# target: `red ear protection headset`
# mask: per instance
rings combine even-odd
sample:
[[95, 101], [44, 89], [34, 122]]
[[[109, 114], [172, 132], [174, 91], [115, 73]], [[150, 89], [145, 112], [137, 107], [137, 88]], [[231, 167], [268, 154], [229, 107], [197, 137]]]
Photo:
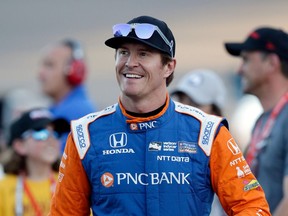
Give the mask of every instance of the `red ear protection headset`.
[[68, 81], [70, 84], [75, 86], [81, 84], [84, 80], [86, 76], [86, 67], [84, 61], [84, 52], [79, 42], [74, 40], [69, 40], [64, 40], [63, 43], [66, 46], [72, 49], [72, 57], [69, 70], [67, 73], [67, 77]]

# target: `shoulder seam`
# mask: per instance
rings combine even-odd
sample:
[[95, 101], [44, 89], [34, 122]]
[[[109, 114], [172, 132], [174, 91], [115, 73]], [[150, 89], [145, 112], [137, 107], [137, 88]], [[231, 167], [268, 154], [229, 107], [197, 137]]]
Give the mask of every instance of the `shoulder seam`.
[[200, 121], [201, 125], [199, 136], [198, 144], [203, 151], [204, 151], [207, 156], [210, 156], [211, 152], [212, 145], [218, 128], [221, 122], [223, 122], [227, 127], [228, 129], [228, 124], [225, 119], [225, 118], [213, 115], [208, 114], [197, 108], [177, 102], [174, 101], [175, 105], [175, 110], [178, 112], [193, 116], [194, 117]]
[[79, 119], [71, 121], [71, 130], [74, 142], [80, 158], [82, 160], [85, 156], [91, 144], [90, 139], [89, 129], [88, 128], [90, 123], [103, 116], [108, 115], [116, 111], [117, 103], [113, 105], [108, 107], [101, 111], [93, 113], [91, 113]]

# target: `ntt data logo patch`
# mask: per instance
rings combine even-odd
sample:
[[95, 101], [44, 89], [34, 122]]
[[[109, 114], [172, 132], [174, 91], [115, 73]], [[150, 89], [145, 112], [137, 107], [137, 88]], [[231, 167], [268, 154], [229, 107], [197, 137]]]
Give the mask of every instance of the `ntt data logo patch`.
[[101, 182], [103, 186], [108, 188], [112, 186], [114, 182], [114, 178], [112, 174], [108, 172], [104, 173], [101, 177]]

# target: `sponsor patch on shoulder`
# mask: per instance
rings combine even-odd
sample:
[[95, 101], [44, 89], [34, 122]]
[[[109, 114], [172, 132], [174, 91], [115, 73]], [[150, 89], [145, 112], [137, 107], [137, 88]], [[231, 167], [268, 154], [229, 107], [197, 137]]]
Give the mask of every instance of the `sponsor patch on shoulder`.
[[244, 181], [245, 186], [244, 187], [244, 191], [247, 191], [255, 189], [259, 187], [260, 187], [260, 186], [259, 182], [255, 179], [254, 179], [250, 181], [245, 180], [247, 181]]
[[184, 141], [180, 141], [179, 143], [178, 141], [178, 151], [181, 153], [197, 153], [197, 144], [195, 143], [188, 142]]

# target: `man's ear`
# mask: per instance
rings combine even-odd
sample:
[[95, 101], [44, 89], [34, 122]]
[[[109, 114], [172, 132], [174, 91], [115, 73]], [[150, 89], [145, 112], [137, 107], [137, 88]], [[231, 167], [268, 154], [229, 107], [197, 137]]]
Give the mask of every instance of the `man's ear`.
[[280, 66], [281, 68], [281, 63], [279, 58], [278, 55], [277, 55], [273, 53], [269, 55], [269, 63], [272, 71], [278, 70], [279, 68]]
[[165, 75], [166, 78], [170, 76], [174, 71], [176, 67], [176, 59], [174, 58], [169, 62], [168, 62], [166, 66], [167, 68]]
[[16, 152], [20, 155], [22, 156], [26, 155], [26, 147], [24, 142], [20, 139], [15, 139], [12, 144], [13, 148], [15, 151]]

